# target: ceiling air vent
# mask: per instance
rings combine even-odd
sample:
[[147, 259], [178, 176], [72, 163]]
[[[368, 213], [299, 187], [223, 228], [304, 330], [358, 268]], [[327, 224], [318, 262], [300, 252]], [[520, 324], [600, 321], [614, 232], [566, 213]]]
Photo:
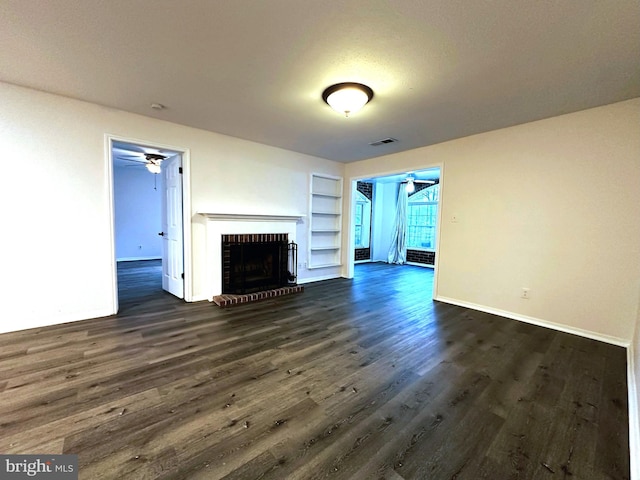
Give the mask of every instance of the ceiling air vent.
[[398, 140], [394, 138], [389, 137], [387, 138], [376, 141], [370, 143], [369, 145], [374, 146], [378, 146], [391, 143], [397, 142]]

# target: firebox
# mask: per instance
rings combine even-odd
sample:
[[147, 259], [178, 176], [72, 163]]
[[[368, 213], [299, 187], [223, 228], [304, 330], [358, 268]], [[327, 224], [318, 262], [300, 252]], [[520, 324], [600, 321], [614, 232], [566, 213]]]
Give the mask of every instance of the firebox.
[[222, 235], [222, 294], [248, 294], [268, 290], [275, 289], [295, 283], [295, 275], [289, 270], [291, 246], [288, 242], [288, 234], [246, 234]]

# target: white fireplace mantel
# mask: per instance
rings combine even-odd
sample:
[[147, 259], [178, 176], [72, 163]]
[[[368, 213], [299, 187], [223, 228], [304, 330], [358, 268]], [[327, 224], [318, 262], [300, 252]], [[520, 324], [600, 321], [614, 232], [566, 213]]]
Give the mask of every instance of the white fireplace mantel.
[[228, 213], [220, 213], [198, 212], [200, 215], [205, 216], [208, 220], [229, 221], [296, 221], [296, 222], [301, 220], [306, 216], [302, 215], [281, 215], [259, 214], [250, 214]]
[[222, 252], [221, 243], [222, 235], [227, 234], [281, 233], [287, 233], [289, 241], [295, 242], [298, 227], [305, 215], [254, 214], [197, 212], [206, 218], [206, 249], [207, 253], [206, 274], [206, 285], [205, 290], [207, 298], [212, 301], [213, 297], [222, 293], [222, 271], [221, 256]]

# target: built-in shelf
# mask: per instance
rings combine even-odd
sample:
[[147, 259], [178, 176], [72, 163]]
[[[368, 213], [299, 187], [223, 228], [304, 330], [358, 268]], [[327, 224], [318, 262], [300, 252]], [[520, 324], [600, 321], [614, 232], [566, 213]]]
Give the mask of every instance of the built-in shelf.
[[340, 194], [330, 193], [325, 193], [313, 192], [312, 194], [316, 196], [323, 197], [337, 198], [341, 198], [341, 196]]
[[312, 267], [308, 267], [311, 268], [317, 269], [322, 268], [326, 268], [340, 266], [342, 265], [339, 262], [338, 264], [334, 263], [329, 263], [327, 264], [317, 264]]
[[341, 266], [341, 226], [343, 178], [321, 174], [312, 174], [310, 186], [310, 223], [308, 269]]
[[313, 211], [312, 214], [317, 215], [323, 215], [338, 216], [342, 214], [340, 213], [328, 211]]

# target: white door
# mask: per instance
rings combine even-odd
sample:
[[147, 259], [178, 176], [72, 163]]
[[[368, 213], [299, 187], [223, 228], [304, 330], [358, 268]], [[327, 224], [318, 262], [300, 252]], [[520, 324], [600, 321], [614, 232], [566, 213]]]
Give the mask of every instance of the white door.
[[163, 272], [162, 283], [163, 289], [179, 298], [184, 298], [183, 259], [183, 227], [182, 204], [182, 176], [181, 172], [182, 162], [181, 154], [167, 159], [161, 163], [164, 189], [162, 199], [162, 225], [163, 249], [162, 268]]

